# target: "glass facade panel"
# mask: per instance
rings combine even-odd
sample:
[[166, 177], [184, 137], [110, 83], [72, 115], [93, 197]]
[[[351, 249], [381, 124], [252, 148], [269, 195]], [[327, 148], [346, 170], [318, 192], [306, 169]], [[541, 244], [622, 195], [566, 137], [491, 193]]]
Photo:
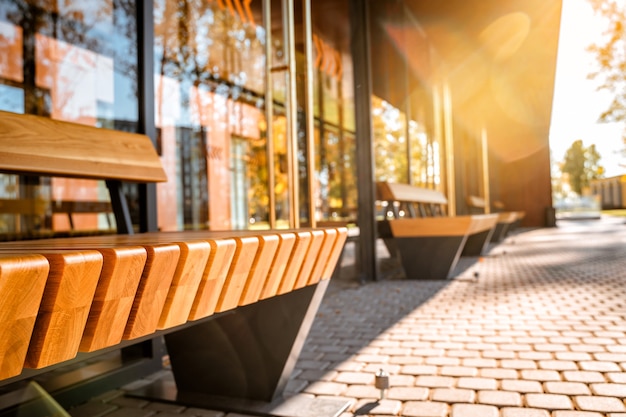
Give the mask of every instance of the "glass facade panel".
[[[263, 97], [265, 82], [265, 29], [258, 24], [261, 20], [260, 2], [245, 2], [245, 8], [232, 10], [223, 3], [204, 0], [189, 1], [157, 0], [154, 4], [155, 32], [155, 115], [163, 164], [171, 180], [158, 186], [158, 223], [161, 230], [209, 229], [216, 230], [241, 229], [267, 222], [267, 212], [259, 209], [259, 204], [267, 201], [267, 187], [258, 180], [265, 163], [265, 122]], [[248, 197], [261, 200], [248, 202]]]
[[[134, 1], [68, 0], [57, 2], [14, 0], [0, 0], [0, 110], [18, 113], [34, 114], [87, 125], [136, 132], [138, 116], [137, 81], [136, 14]], [[70, 214], [63, 212], [64, 203], [70, 201], [106, 202], [109, 196], [103, 182], [61, 178], [29, 178], [0, 175], [0, 199], [9, 200], [0, 216], [0, 234], [7, 238], [43, 236], [59, 232], [109, 229], [114, 226], [106, 203], [94, 205], [99, 213], [82, 213]]]

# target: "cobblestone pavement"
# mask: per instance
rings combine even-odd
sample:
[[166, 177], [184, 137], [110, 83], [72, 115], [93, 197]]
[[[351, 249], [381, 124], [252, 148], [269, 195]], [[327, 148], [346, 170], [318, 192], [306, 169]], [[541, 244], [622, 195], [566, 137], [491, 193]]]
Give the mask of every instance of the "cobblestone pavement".
[[[388, 280], [364, 285], [340, 279], [332, 283], [321, 307], [288, 388], [288, 392], [327, 398], [344, 398], [352, 401], [352, 406], [342, 417], [361, 415], [421, 417], [626, 417], [626, 227], [623, 220], [605, 220], [600, 221], [560, 222], [558, 228], [522, 231], [493, 247], [488, 254], [475, 263], [464, 262], [453, 281]], [[140, 408], [151, 413], [133, 415], [169, 417], [173, 415], [222, 416], [218, 413], [181, 407], [169, 409], [163, 404], [145, 402]], [[390, 374], [390, 385], [382, 400], [375, 386], [375, 373], [381, 369]], [[112, 404], [119, 414], [106, 414], [111, 417], [126, 416], [119, 407], [128, 406], [126, 397], [117, 397]]]

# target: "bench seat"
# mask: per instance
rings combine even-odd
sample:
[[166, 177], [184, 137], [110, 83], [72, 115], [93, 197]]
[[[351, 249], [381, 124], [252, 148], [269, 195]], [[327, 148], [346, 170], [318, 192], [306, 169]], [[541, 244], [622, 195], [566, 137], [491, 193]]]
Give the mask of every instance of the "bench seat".
[[444, 279], [449, 278], [471, 238], [471, 243], [481, 250], [486, 241], [485, 232], [488, 236], [494, 228], [494, 216], [483, 215], [471, 216], [416, 218], [392, 219], [379, 222], [379, 236], [386, 240], [387, 246], [394, 248], [390, 251], [398, 253], [407, 277], [411, 279]]
[[[71, 359], [80, 351], [90, 352], [167, 329], [314, 284], [331, 276], [347, 235], [345, 228], [275, 232], [172, 232], [24, 241], [0, 244], [0, 298], [5, 312], [7, 303], [21, 307], [12, 317], [30, 317], [31, 326], [0, 340], [0, 352], [10, 351], [13, 345], [24, 346], [10, 362], [14, 365], [0, 373], [0, 378], [8, 378], [20, 374], [22, 367], [41, 368]], [[23, 294], [16, 292], [15, 285], [27, 278], [31, 284], [36, 310], [30, 304], [21, 305]], [[16, 319], [0, 315], [3, 330], [11, 328]]]
[[[491, 237], [491, 242], [500, 242], [506, 237], [508, 233], [518, 226], [521, 221], [525, 216], [525, 212], [521, 211], [501, 211], [504, 207], [503, 203], [498, 202], [493, 204], [499, 211], [496, 212], [498, 219], [496, 227]], [[484, 198], [477, 196], [467, 196], [467, 203], [470, 208], [476, 209], [485, 210], [486, 204]]]

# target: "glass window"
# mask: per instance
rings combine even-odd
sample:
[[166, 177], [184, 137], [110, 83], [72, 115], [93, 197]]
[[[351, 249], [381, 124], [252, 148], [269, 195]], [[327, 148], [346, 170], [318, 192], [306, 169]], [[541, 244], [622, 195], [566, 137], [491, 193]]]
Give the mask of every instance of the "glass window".
[[[49, 2], [18, 0], [0, 0], [0, 110], [38, 115], [93, 126], [136, 132], [138, 117], [137, 81], [136, 14], [134, 1], [68, 0], [60, 2]], [[103, 182], [61, 178], [22, 178], [0, 175], [0, 199], [12, 201], [3, 205], [4, 209], [0, 216], [0, 233], [4, 238], [45, 236], [54, 233], [69, 231], [73, 232], [109, 229], [114, 226], [108, 201], [108, 194]], [[71, 202], [99, 204], [72, 204], [78, 212], [67, 212], [67, 208]]]
[[206, 0], [193, 0], [182, 2], [171, 0], [154, 0], [155, 35], [155, 119], [159, 134], [159, 144], [163, 165], [171, 181], [158, 185], [158, 221], [160, 230], [210, 229], [215, 230], [243, 229], [251, 227], [267, 227], [267, 173], [264, 105], [265, 71], [265, 29], [258, 24], [261, 20], [261, 1], [243, 2], [241, 8], [230, 8], [226, 3]]

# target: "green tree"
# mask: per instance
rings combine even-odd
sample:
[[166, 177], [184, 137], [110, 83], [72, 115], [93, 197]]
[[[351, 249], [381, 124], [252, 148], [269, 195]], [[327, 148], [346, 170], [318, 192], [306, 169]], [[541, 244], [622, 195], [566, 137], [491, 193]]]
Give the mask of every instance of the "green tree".
[[561, 171], [568, 175], [568, 181], [573, 191], [581, 196], [583, 188], [588, 187], [591, 180], [603, 177], [604, 168], [599, 164], [601, 157], [594, 144], [587, 147], [583, 146], [583, 141], [579, 139], [573, 142], [570, 148], [566, 151]]
[[588, 0], [596, 13], [604, 18], [607, 22], [606, 29], [600, 41], [589, 46], [588, 50], [596, 57], [597, 69], [589, 74], [589, 78], [599, 82], [598, 89], [610, 91], [614, 96], [609, 106], [599, 117], [599, 122], [619, 122], [623, 123], [622, 139], [625, 146], [622, 150], [622, 155], [626, 157], [626, 3], [622, 0]]

